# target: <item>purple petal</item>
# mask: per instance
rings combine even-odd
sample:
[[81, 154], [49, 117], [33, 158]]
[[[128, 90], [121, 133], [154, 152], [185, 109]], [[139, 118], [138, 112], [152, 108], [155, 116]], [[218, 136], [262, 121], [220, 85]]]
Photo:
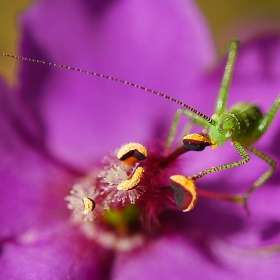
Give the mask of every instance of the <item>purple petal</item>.
[[76, 231], [70, 231], [65, 228], [60, 228], [60, 232], [53, 233], [47, 238], [41, 238], [40, 242], [35, 244], [15, 243], [6, 243], [2, 251], [0, 262], [1, 269], [0, 274], [1, 279], [107, 279], [110, 274], [110, 269], [112, 253], [107, 251], [93, 243], [89, 246], [84, 240], [84, 237], [79, 236]]
[[65, 219], [68, 215], [65, 205], [61, 202], [68, 191], [67, 185], [73, 181], [73, 175], [65, 171], [58, 165], [54, 165], [43, 155], [42, 151], [37, 151], [20, 133], [17, 128], [14, 115], [12, 110], [11, 99], [13, 93], [6, 89], [1, 84], [0, 99], [1, 99], [0, 118], [1, 135], [0, 146], [1, 163], [0, 161], [1, 190], [0, 203], [1, 207], [0, 218], [1, 238], [13, 238], [25, 232], [25, 230], [35, 227], [45, 226], [49, 223], [56, 223], [60, 219]]
[[43, 151], [36, 150], [17, 129], [11, 103], [13, 94], [0, 79], [0, 126], [2, 135], [0, 141], [0, 153], [1, 157], [0, 168], [1, 183], [0, 188], [1, 193], [0, 200], [0, 249], [1, 253], [0, 264], [1, 269], [0, 274], [0, 279], [31, 279], [52, 279], [56, 277], [62, 279], [80, 276], [84, 279], [99, 278], [107, 277], [109, 272], [106, 268], [110, 265], [112, 255], [92, 241], [90, 247], [87, 241], [69, 221], [70, 213], [63, 198], [69, 193], [69, 187], [73, 182], [73, 175], [56, 164], [51, 163], [49, 159], [45, 158]]
[[110, 268], [113, 255], [99, 246], [93, 241], [88, 241], [85, 237], [80, 235], [78, 230], [71, 225], [69, 219], [70, 214], [66, 207], [65, 196], [69, 192], [69, 188], [73, 183], [73, 176], [56, 164], [51, 163], [44, 155], [43, 151], [37, 150], [18, 130], [14, 122], [15, 118], [11, 103], [12, 94], [4, 83], [0, 82], [0, 107], [1, 120], [0, 125], [2, 133], [0, 144], [1, 161], [0, 165], [1, 185], [1, 191], [0, 202], [1, 206], [0, 217], [0, 245], [1, 252], [0, 265], [1, 269], [0, 274], [1, 279], [13, 278], [30, 279], [50, 279], [55, 276], [59, 279], [71, 278], [92, 279], [101, 279], [108, 278], [110, 274]]
[[[208, 31], [201, 16], [192, 1], [125, 1], [109, 1], [104, 3], [85, 1], [61, 1], [52, 2], [41, 1], [25, 14], [22, 20], [24, 33], [22, 47], [25, 56], [66, 64], [122, 78], [163, 92], [182, 99], [188, 102], [188, 94], [193, 99], [198, 99], [193, 93], [194, 85], [207, 64], [212, 60], [213, 48]], [[150, 94], [108, 81], [62, 70], [31, 64], [23, 64], [21, 72], [21, 95], [43, 127], [47, 144], [52, 153], [76, 165], [88, 169], [89, 164], [125, 142], [134, 141], [146, 142], [153, 137], [159, 138], [166, 135], [171, 119], [176, 107], [172, 103]]]
[[265, 259], [262, 254], [252, 254], [248, 251], [230, 247], [223, 246], [223, 244], [217, 244], [213, 249], [217, 250], [212, 252], [212, 257], [205, 256], [194, 247], [190, 245], [189, 241], [179, 236], [174, 236], [170, 237], [165, 237], [134, 253], [118, 255], [114, 272], [114, 279], [184, 279], [188, 278], [197, 279], [261, 279], [265, 278], [276, 279], [279, 275], [278, 267], [279, 257]]

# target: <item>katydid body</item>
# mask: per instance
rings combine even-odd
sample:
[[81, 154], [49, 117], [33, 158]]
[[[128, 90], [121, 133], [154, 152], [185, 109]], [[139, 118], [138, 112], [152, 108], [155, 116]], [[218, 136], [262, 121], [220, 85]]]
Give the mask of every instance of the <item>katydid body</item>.
[[221, 88], [217, 97], [215, 112], [210, 119], [199, 112], [197, 113], [184, 109], [179, 109], [176, 114], [168, 137], [167, 146], [170, 147], [174, 139], [175, 132], [176, 132], [180, 116], [185, 115], [191, 118], [194, 123], [203, 126], [204, 132], [209, 131], [208, 135], [213, 147], [219, 147], [229, 140], [231, 140], [238, 153], [242, 158], [242, 160], [210, 168], [190, 177], [194, 181], [208, 174], [222, 170], [246, 164], [251, 159], [246, 150], [251, 152], [266, 162], [271, 166], [269, 170], [264, 173], [248, 190], [244, 196], [245, 202], [252, 192], [264, 183], [273, 173], [276, 167], [276, 162], [271, 158], [252, 146], [267, 130], [274, 118], [280, 106], [280, 94], [270, 109], [267, 113], [263, 115], [260, 109], [256, 105], [248, 103], [239, 103], [226, 110], [226, 106], [228, 97], [228, 90], [237, 53], [238, 45], [237, 41], [231, 42], [229, 55], [222, 82]]

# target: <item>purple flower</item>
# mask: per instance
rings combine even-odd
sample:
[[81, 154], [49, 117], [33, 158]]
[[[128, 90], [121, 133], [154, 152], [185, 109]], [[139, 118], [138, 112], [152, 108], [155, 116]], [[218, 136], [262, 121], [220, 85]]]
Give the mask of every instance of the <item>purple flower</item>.
[[[166, 155], [163, 148], [177, 105], [148, 93], [131, 87], [71, 71], [26, 62], [21, 64], [19, 86], [10, 91], [2, 80], [0, 85], [1, 167], [0, 225], [1, 240], [0, 279], [183, 279], [189, 277], [193, 279], [278, 279], [278, 268], [280, 239], [279, 176], [278, 172], [249, 198], [250, 218], [240, 205], [200, 196], [192, 212], [184, 213], [177, 207], [173, 198], [160, 187], [168, 187], [170, 175], [179, 174], [190, 176], [211, 166], [238, 160], [237, 152], [229, 144], [215, 150], [207, 149], [200, 153], [188, 153], [163, 166]], [[21, 16], [22, 31], [21, 54], [25, 56], [91, 70], [127, 80], [163, 92], [184, 102], [208, 115], [212, 114], [224, 67], [224, 62], [215, 63], [214, 47], [205, 22], [192, 1], [139, 1], [40, 1]], [[245, 44], [240, 50], [230, 91], [229, 105], [242, 101], [254, 102], [267, 112], [280, 90], [280, 39], [275, 36], [266, 36]], [[253, 155], [248, 165], [209, 175], [196, 182], [198, 189], [235, 194], [244, 193], [268, 166]], [[142, 143], [148, 150], [147, 160], [125, 165], [115, 158], [115, 150], [130, 142]], [[280, 116], [277, 116], [269, 130], [255, 146], [279, 162], [280, 150], [278, 143]], [[133, 191], [122, 193], [116, 190], [129, 174], [135, 174], [141, 166], [146, 170]], [[115, 213], [103, 212], [112, 207]]]

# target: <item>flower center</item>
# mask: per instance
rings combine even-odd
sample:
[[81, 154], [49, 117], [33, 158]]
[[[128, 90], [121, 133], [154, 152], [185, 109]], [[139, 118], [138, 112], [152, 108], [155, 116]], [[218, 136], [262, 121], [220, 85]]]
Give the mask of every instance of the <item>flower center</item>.
[[[180, 153], [175, 156], [173, 152], [170, 156], [164, 157], [162, 151], [158, 152], [152, 148], [148, 153], [146, 148], [140, 144], [136, 143], [129, 143], [121, 148], [110, 156], [105, 157], [95, 171], [75, 184], [70, 192], [70, 195], [65, 198], [68, 202], [68, 208], [73, 211], [73, 220], [79, 224], [88, 237], [97, 240], [107, 247], [112, 245], [113, 248], [121, 249], [123, 245], [119, 247], [115, 244], [122, 244], [126, 240], [125, 244], [130, 244], [129, 248], [139, 245], [146, 235], [151, 225], [157, 224], [161, 213], [168, 209], [180, 209], [184, 211], [188, 211], [194, 207], [197, 198], [195, 185], [193, 181], [182, 176], [172, 176], [174, 172], [178, 173], [177, 167], [172, 166], [172, 162]], [[109, 239], [115, 241], [110, 243]]]

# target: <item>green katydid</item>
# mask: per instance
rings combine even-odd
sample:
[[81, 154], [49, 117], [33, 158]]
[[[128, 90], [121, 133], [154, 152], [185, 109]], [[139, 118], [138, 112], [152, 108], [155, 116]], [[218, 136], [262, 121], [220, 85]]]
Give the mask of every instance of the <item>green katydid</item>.
[[[173, 141], [178, 124], [180, 115], [185, 115], [191, 118], [194, 123], [203, 126], [204, 131], [210, 131], [206, 140], [198, 141], [202, 148], [197, 150], [202, 150], [205, 146], [212, 145], [219, 147], [229, 140], [231, 140], [234, 147], [242, 158], [242, 160], [210, 168], [202, 171], [199, 174], [188, 177], [194, 181], [208, 174], [222, 170], [239, 166], [247, 163], [251, 159], [246, 150], [251, 152], [270, 165], [270, 169], [263, 174], [244, 195], [245, 205], [248, 197], [272, 175], [276, 168], [276, 161], [252, 146], [268, 129], [276, 114], [280, 105], [280, 96], [279, 94], [274, 103], [267, 113], [264, 116], [256, 105], [248, 103], [239, 103], [226, 110], [228, 95], [228, 91], [237, 54], [239, 41], [232, 41], [230, 47], [228, 58], [223, 77], [221, 86], [216, 103], [215, 113], [210, 118], [200, 112], [186, 108], [178, 109], [175, 115], [169, 135], [167, 145], [169, 147]], [[191, 136], [186, 143], [186, 148], [189, 149], [191, 145], [195, 145], [196, 140], [192, 141]], [[194, 150], [198, 147], [193, 147]], [[205, 145], [203, 147], [203, 141]]]
[[183, 108], [177, 110], [171, 127], [166, 146], [170, 148], [177, 130], [180, 116], [185, 115], [191, 118], [193, 123], [197, 124], [203, 127], [204, 132], [209, 131], [208, 135], [203, 135], [203, 140], [197, 141], [190, 136], [185, 146], [187, 150], [203, 150], [205, 146], [212, 145], [219, 147], [229, 140], [231, 140], [238, 153], [242, 158], [242, 160], [214, 167], [202, 171], [197, 174], [187, 178], [194, 181], [208, 174], [222, 170], [239, 166], [248, 162], [251, 159], [246, 150], [251, 152], [266, 162], [271, 166], [253, 185], [242, 198], [238, 196], [221, 196], [220, 198], [246, 203], [247, 198], [271, 176], [275, 170], [276, 166], [276, 162], [271, 158], [255, 148], [250, 146], [255, 142], [266, 132], [274, 118], [280, 105], [280, 94], [277, 98], [267, 114], [263, 115], [257, 106], [249, 103], [239, 103], [226, 110], [229, 86], [238, 49], [238, 41], [232, 41], [230, 45], [230, 50], [221, 86], [216, 103], [215, 112], [211, 118], [188, 105], [172, 97], [151, 89], [124, 80], [93, 72], [60, 64], [1, 53], [1, 55], [26, 61], [38, 63], [57, 67], [92, 75], [128, 85], [154, 94], [176, 103]]

